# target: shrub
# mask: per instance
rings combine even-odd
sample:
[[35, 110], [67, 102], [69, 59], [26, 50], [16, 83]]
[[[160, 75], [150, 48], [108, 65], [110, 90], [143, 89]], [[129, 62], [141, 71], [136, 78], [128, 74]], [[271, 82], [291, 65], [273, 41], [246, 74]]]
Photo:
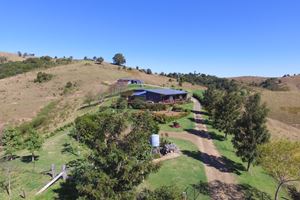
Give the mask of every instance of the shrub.
[[138, 99], [134, 99], [136, 100], [133, 100], [130, 104], [131, 107], [135, 109], [147, 109], [153, 111], [161, 111], [166, 110], [168, 106], [166, 104], [156, 103], [153, 104], [144, 102], [145, 101]]
[[178, 115], [173, 116], [169, 116], [165, 114], [157, 113], [153, 113], [154, 120], [161, 124], [165, 124], [178, 119], [188, 116], [191, 113], [189, 112], [182, 112]]
[[0, 56], [0, 63], [4, 63], [7, 62], [7, 58], [3, 56]]
[[100, 57], [96, 59], [96, 63], [98, 64], [102, 64], [104, 60], [102, 57]]
[[52, 79], [53, 75], [51, 74], [46, 73], [42, 72], [38, 72], [37, 75], [36, 79], [34, 79], [34, 82], [36, 82], [40, 83], [50, 81]]
[[137, 195], [136, 199], [139, 200], [175, 200], [179, 200], [183, 199], [181, 192], [176, 186], [163, 186], [160, 188], [158, 188], [153, 191], [146, 189], [145, 189]]
[[120, 99], [119, 97], [116, 103], [112, 105], [112, 108], [119, 109], [126, 109], [127, 107], [127, 100], [124, 98], [120, 97]]

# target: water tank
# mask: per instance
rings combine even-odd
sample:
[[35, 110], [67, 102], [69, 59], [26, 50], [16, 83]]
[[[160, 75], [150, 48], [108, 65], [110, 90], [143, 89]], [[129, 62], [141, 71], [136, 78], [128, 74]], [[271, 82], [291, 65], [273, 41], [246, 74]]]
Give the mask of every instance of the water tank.
[[159, 147], [160, 143], [159, 134], [152, 134], [151, 137], [151, 143], [152, 147]]

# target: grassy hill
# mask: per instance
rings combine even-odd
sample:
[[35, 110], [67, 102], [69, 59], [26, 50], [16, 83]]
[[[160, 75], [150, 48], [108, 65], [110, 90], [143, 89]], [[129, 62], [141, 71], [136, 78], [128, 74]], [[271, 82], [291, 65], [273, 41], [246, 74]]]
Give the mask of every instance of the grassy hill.
[[[15, 76], [3, 79], [0, 79], [0, 104], [5, 106], [0, 106], [0, 129], [7, 123], [11, 123], [15, 124], [30, 120], [38, 114], [45, 106], [44, 116], [47, 120], [46, 128], [52, 130], [57, 127], [72, 120], [83, 111], [77, 110], [82, 104], [86, 95], [90, 93], [95, 95], [99, 95], [106, 91], [117, 79], [125, 77], [131, 77], [141, 79], [145, 81], [145, 83], [169, 87], [173, 86], [178, 87], [178, 83], [174, 80], [163, 76], [146, 74], [137, 70], [124, 69], [108, 63], [104, 63], [100, 65], [90, 61], [79, 61], [72, 64], [58, 66], [45, 69], [39, 69]], [[52, 80], [42, 83], [35, 83], [34, 80], [40, 71], [53, 75]], [[189, 89], [201, 89], [201, 86], [194, 86], [185, 82], [182, 88]], [[71, 82], [74, 87], [66, 93], [65, 88], [67, 82]]]
[[2, 56], [7, 58], [8, 61], [14, 61], [12, 62], [18, 61], [22, 61], [26, 59], [22, 57], [21, 57], [14, 53], [0, 52], [0, 57]]

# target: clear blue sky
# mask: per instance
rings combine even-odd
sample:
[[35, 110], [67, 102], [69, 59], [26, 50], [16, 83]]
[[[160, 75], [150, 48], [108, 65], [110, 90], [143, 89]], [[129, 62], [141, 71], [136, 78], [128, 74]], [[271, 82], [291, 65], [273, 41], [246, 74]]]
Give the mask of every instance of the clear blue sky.
[[122, 52], [128, 60], [127, 65], [134, 66], [148, 67], [157, 72], [199, 72], [223, 76], [255, 75], [268, 76], [280, 76], [286, 73], [300, 73], [300, 0], [294, 0], [155, 0], [108, 0], [104, 1], [90, 0], [1, 0], [0, 51], [15, 52], [19, 50], [23, 52], [32, 52], [38, 55], [63, 56], [72, 56], [78, 58], [97, 56], [102, 56], [109, 62], [116, 52]]

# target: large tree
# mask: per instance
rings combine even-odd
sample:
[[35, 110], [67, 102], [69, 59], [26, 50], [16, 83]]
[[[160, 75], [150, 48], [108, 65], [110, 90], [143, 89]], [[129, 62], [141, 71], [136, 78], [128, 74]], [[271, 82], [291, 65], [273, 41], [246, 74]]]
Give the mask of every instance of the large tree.
[[242, 115], [241, 119], [237, 120], [234, 129], [234, 136], [232, 141], [234, 146], [236, 149], [236, 154], [245, 162], [247, 162], [247, 170], [249, 170], [251, 164], [256, 160], [258, 153], [258, 145], [264, 144], [268, 141], [270, 136], [268, 131], [266, 127], [266, 119], [268, 111], [265, 104], [261, 104], [261, 98], [259, 94], [253, 94], [255, 95], [250, 95], [246, 101], [244, 111]]
[[27, 134], [28, 134], [26, 139], [25, 142], [26, 149], [31, 153], [32, 161], [33, 163], [35, 160], [35, 152], [41, 149], [42, 148], [43, 140], [42, 136], [35, 130], [34, 129], [30, 129]]
[[277, 200], [280, 189], [284, 184], [294, 181], [300, 181], [300, 142], [293, 142], [286, 140], [280, 140], [278, 141], [273, 141], [264, 145], [259, 148], [260, 152], [260, 155], [258, 160], [264, 169], [278, 181], [278, 184], [275, 195], [275, 200]]
[[243, 97], [238, 93], [236, 92], [226, 92], [222, 99], [221, 99], [216, 103], [213, 122], [214, 126], [220, 130], [223, 130], [225, 134], [225, 139], [227, 139], [227, 135], [232, 133], [236, 122], [239, 119], [241, 111]]
[[2, 140], [1, 142], [4, 148], [5, 155], [11, 160], [12, 159], [15, 152], [21, 148], [22, 144], [22, 138], [19, 130], [14, 128], [5, 128], [3, 132]]
[[222, 99], [223, 95], [223, 91], [215, 89], [214, 87], [208, 87], [208, 89], [203, 93], [203, 97], [201, 102], [204, 107], [209, 114], [211, 118], [214, 118], [214, 114], [216, 107], [216, 106]]
[[117, 65], [121, 65], [126, 63], [126, 60], [123, 54], [119, 53], [118, 53], [114, 55], [113, 59], [113, 63]]
[[[114, 113], [108, 110], [100, 113], [86, 115], [78, 118], [75, 122], [76, 131], [80, 133], [80, 141], [88, 147], [90, 151], [90, 155], [77, 166], [73, 172], [70, 181], [73, 181], [76, 186], [76, 190], [81, 198], [93, 200], [100, 199], [132, 199], [134, 196], [134, 190], [156, 167], [152, 162], [151, 147], [149, 143], [149, 138], [152, 133], [157, 133], [158, 129], [157, 125], [154, 121], [149, 113], [141, 113], [126, 117], [127, 113]], [[132, 119], [129, 121], [125, 119]]]

